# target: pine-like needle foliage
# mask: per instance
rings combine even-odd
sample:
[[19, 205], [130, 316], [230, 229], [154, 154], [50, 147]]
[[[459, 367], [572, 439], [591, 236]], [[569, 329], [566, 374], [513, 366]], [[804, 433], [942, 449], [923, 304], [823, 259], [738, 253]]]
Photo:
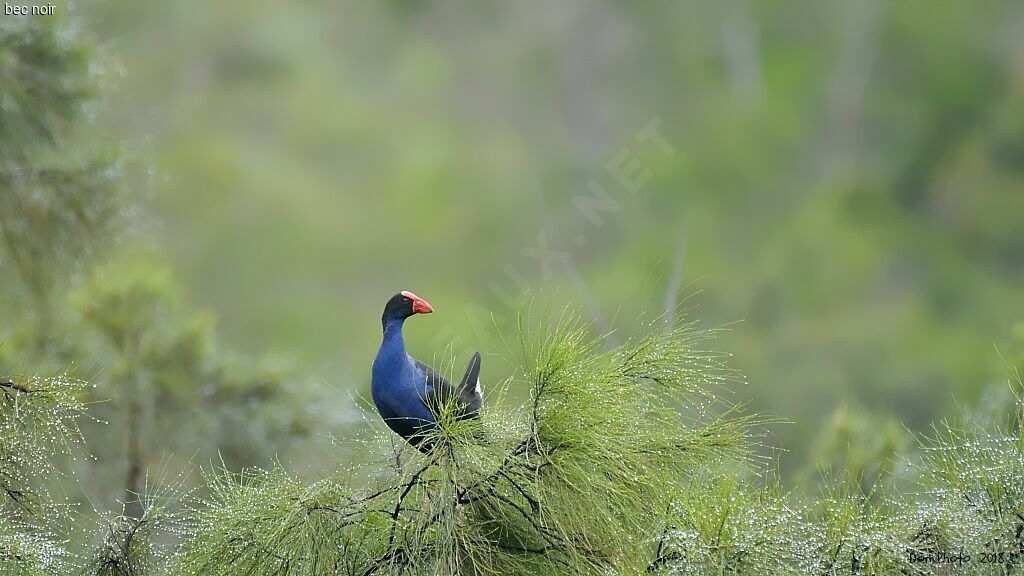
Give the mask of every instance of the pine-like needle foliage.
[[707, 335], [689, 325], [604, 351], [570, 318], [533, 331], [522, 327], [517, 347], [522, 373], [509, 384], [530, 387], [530, 402], [512, 409], [490, 398], [481, 422], [459, 420], [446, 408], [429, 455], [407, 450], [394, 475], [368, 488], [356, 489], [356, 471], [308, 485], [280, 469], [214, 477], [214, 496], [195, 512], [190, 537], [178, 553], [173, 571], [178, 574], [314, 575], [439, 574], [918, 575], [945, 574], [1008, 575], [1024, 571], [1024, 439], [1019, 426], [941, 425], [931, 437], [919, 439], [913, 462], [898, 465], [901, 491], [888, 485], [865, 494], [860, 477], [845, 476], [821, 482], [831, 488], [816, 498], [783, 493], [777, 484], [760, 482], [745, 467], [754, 419], [733, 416], [712, 392], [732, 376], [716, 355], [699, 351]]
[[[969, 423], [937, 425], [932, 435], [919, 439], [915, 458], [900, 475], [902, 488], [883, 493], [862, 491], [861, 478], [845, 477], [821, 482], [832, 487], [819, 497], [781, 494], [777, 486], [764, 487], [746, 483], [730, 473], [708, 477], [672, 505], [671, 526], [665, 531], [654, 571], [666, 574], [693, 575], [732, 574], [785, 575], [1004, 575], [1024, 573], [1024, 435], [1018, 425], [989, 427]], [[1010, 401], [1015, 403], [1012, 422], [1017, 422], [1024, 403], [1018, 391]]]
[[84, 410], [79, 399], [84, 383], [61, 378], [41, 379], [16, 379], [0, 378], [0, 574], [24, 576], [61, 574], [66, 569], [68, 556], [63, 539], [55, 534], [64, 511], [53, 504], [42, 479], [53, 477], [57, 472], [51, 463], [51, 457], [58, 452], [66, 452], [81, 440], [75, 420]]
[[13, 515], [19, 512], [36, 512], [46, 501], [39, 479], [52, 476], [56, 472], [49, 459], [56, 453], [69, 451], [72, 444], [80, 443], [81, 439], [75, 420], [85, 411], [79, 398], [86, 384], [79, 381], [61, 378], [40, 379], [36, 378], [18, 379], [0, 378], [0, 491], [4, 497], [0, 506], [7, 514]]
[[237, 478], [224, 473], [213, 480], [213, 498], [197, 511], [192, 536], [180, 552], [177, 573], [210, 575], [429, 574], [600, 574], [641, 572], [656, 559], [658, 532], [666, 522], [667, 502], [691, 490], [705, 462], [743, 461], [749, 420], [717, 417], [704, 408], [692, 411], [702, 422], [682, 416], [677, 408], [714, 405], [712, 389], [731, 375], [713, 354], [700, 351], [699, 344], [707, 335], [688, 326], [628, 343], [619, 349], [604, 352], [575, 318], [565, 317], [555, 324], [528, 329], [525, 320], [517, 348], [522, 360], [522, 375], [510, 384], [530, 387], [529, 403], [509, 411], [493, 400], [480, 421], [459, 421], [446, 406], [429, 455], [406, 454], [397, 474], [369, 488], [354, 489], [350, 476], [331, 477], [309, 486], [282, 471], [248, 472]]
[[156, 536], [158, 532], [170, 529], [173, 520], [164, 507], [164, 494], [149, 495], [145, 494], [139, 496], [141, 513], [137, 517], [124, 510], [117, 517], [103, 523], [103, 532], [100, 545], [86, 556], [80, 575], [85, 576], [141, 576], [161, 574], [166, 565], [167, 555], [163, 549], [156, 544]]
[[[106, 526], [92, 553], [69, 554], [59, 533], [61, 512], [39, 487], [41, 477], [54, 472], [47, 459], [76, 439], [79, 383], [60, 380], [0, 381], [0, 474], [4, 514], [0, 516], [0, 575], [78, 574], [95, 576], [464, 574], [867, 575], [1010, 575], [1024, 572], [1024, 401], [1017, 381], [997, 417], [937, 425], [902, 462], [891, 462], [893, 479], [865, 494], [862, 478], [849, 475], [820, 482], [829, 488], [816, 497], [788, 493], [750, 473], [751, 431], [763, 421], [739, 416], [713, 392], [734, 377], [716, 354], [700, 351], [708, 334], [688, 325], [604, 351], [574, 318], [530, 329], [525, 321], [513, 347], [521, 362], [519, 374], [491, 395], [480, 420], [459, 420], [453, 406], [440, 406], [440, 425], [426, 441], [434, 447], [427, 455], [408, 447], [389, 453], [391, 433], [377, 427], [377, 465], [351, 469], [310, 484], [277, 467], [271, 470], [222, 471], [209, 478], [209, 495], [173, 520], [166, 506], [178, 498], [172, 485], [143, 498], [141, 516], [122, 515]], [[529, 400], [518, 406], [502, 400], [503, 393], [519, 385], [530, 391]], [[168, 531], [184, 540], [174, 549], [159, 544]]]

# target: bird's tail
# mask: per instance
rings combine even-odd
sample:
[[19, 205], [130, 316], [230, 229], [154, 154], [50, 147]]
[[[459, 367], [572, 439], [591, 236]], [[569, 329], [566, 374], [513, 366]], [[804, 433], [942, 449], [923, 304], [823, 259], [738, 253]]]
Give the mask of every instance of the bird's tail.
[[481, 357], [479, 352], [476, 352], [470, 360], [465, 373], [459, 385], [458, 390], [460, 403], [464, 406], [467, 415], [475, 416], [481, 407], [483, 398], [479, 378], [481, 366]]

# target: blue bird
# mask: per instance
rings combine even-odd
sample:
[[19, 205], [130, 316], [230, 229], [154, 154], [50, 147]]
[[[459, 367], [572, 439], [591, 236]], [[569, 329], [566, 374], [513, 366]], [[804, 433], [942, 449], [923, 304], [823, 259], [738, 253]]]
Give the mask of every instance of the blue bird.
[[383, 340], [372, 366], [371, 391], [374, 402], [382, 418], [391, 429], [421, 451], [428, 452], [432, 446], [422, 442], [424, 437], [436, 424], [435, 412], [455, 395], [460, 418], [477, 418], [482, 402], [482, 392], [479, 382], [481, 361], [479, 352], [474, 354], [458, 387], [454, 389], [445, 377], [429, 366], [411, 357], [406, 351], [402, 330], [405, 320], [413, 315], [433, 313], [433, 309], [427, 301], [407, 290], [395, 295], [387, 302], [382, 316]]

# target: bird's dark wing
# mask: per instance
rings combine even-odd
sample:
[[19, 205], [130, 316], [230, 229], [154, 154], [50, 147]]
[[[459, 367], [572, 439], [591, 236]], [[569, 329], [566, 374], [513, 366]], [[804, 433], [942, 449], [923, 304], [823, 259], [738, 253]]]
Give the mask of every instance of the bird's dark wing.
[[414, 359], [415, 365], [425, 376], [427, 385], [436, 391], [447, 391], [451, 389], [450, 383], [447, 378], [428, 365], [419, 360]]
[[478, 379], [480, 367], [480, 355], [476, 353], [471, 360], [457, 391], [445, 377], [430, 366], [418, 360], [414, 360], [416, 366], [424, 373], [429, 390], [423, 403], [433, 412], [448, 402], [454, 397], [457, 397], [462, 417], [476, 417], [482, 402]]
[[430, 366], [418, 360], [414, 359], [415, 365], [425, 376], [427, 387], [427, 397], [423, 399], [426, 406], [433, 412], [440, 406], [447, 402], [453, 395], [453, 389], [447, 378]]

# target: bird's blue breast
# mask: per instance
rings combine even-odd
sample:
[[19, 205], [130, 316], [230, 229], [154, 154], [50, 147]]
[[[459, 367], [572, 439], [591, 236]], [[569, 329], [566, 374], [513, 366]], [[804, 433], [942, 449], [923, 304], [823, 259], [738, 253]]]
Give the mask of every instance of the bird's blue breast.
[[371, 382], [371, 392], [375, 405], [388, 426], [397, 433], [406, 438], [434, 423], [434, 417], [427, 408], [424, 401], [427, 390], [426, 376], [406, 353], [399, 333], [396, 338], [387, 333], [373, 364]]

